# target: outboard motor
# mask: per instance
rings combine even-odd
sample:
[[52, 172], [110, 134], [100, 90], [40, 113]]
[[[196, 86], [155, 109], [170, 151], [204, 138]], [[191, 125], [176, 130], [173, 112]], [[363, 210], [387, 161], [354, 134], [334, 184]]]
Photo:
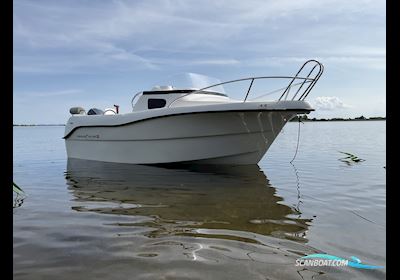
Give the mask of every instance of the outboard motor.
[[87, 115], [103, 115], [104, 113], [104, 111], [100, 109], [96, 108], [92, 108], [88, 111]]
[[73, 107], [71, 108], [70, 109], [70, 113], [73, 115], [77, 114], [84, 115], [86, 113], [84, 108], [80, 107]]
[[112, 108], [105, 108], [104, 113], [104, 115], [114, 115], [118, 113]]

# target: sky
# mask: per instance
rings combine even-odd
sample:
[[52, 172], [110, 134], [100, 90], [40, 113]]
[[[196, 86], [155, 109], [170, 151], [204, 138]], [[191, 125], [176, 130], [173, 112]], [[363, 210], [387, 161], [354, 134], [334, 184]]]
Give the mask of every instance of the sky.
[[337, 117], [386, 116], [386, 3], [381, 0], [246, 0], [217, 1], [213, 0], [194, 1], [189, 0], [115, 1], [97, 0], [13, 0], [13, 118], [15, 124], [64, 124], [70, 116], [69, 108], [75, 106], [104, 108], [119, 104], [121, 113], [131, 112], [131, 98], [137, 92], [150, 89], [168, 77], [187, 72], [211, 76], [223, 81], [252, 76], [282, 75], [293, 76], [307, 59], [316, 59], [324, 64], [325, 71], [307, 99], [316, 109], [309, 117], [326, 118]]

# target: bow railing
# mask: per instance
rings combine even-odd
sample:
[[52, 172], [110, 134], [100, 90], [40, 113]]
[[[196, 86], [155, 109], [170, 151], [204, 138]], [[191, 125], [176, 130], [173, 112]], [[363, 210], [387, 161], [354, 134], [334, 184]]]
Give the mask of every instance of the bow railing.
[[[250, 81], [250, 85], [247, 89], [243, 102], [247, 101], [252, 89], [255, 82], [259, 80], [278, 79], [286, 79], [289, 81], [288, 85], [279, 89], [267, 93], [262, 95], [263, 96], [271, 94], [276, 92], [283, 91], [278, 100], [279, 101], [284, 100], [295, 100], [296, 96], [298, 99], [296, 100], [305, 100], [308, 95], [318, 81], [324, 70], [324, 68], [322, 64], [316, 60], [308, 60], [302, 65], [298, 71], [295, 76], [264, 76], [244, 78], [223, 82], [216, 84], [211, 85], [188, 93], [179, 97], [169, 104], [168, 108], [174, 103], [179, 100], [189, 95], [204, 92], [214, 87], [246, 81]], [[305, 71], [307, 65], [311, 65], [311, 69], [306, 76], [301, 76]], [[297, 87], [297, 91], [293, 95], [291, 99], [290, 98], [290, 90]], [[261, 98], [259, 96], [257, 99]]]

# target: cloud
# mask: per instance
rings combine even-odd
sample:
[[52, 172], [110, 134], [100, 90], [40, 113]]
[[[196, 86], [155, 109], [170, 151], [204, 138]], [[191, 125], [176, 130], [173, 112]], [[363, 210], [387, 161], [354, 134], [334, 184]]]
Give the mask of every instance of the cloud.
[[51, 97], [58, 96], [69, 95], [73, 94], [82, 93], [83, 91], [79, 89], [67, 89], [65, 90], [61, 90], [49, 92], [25, 92], [24, 95], [32, 97]]
[[193, 64], [203, 65], [231, 65], [238, 64], [241, 62], [235, 59], [208, 59], [210, 60], [204, 60], [194, 61], [190, 62]]
[[[385, 93], [386, 47], [386, 32], [385, 1], [363, 0], [326, 0], [322, 1], [308, 0], [219, 0], [190, 1], [180, 0], [134, 0], [89, 1], [75, 0], [13, 0], [13, 43], [14, 103], [19, 113], [16, 117], [30, 120], [36, 114], [27, 109], [34, 105], [48, 104], [66, 112], [64, 103], [60, 99], [92, 98], [91, 92], [96, 92], [96, 98], [87, 102], [97, 102], [110, 98], [109, 91], [118, 92], [138, 91], [153, 85], [154, 81], [163, 80], [166, 76], [184, 72], [199, 72], [223, 80], [258, 75], [293, 75], [306, 60], [311, 58], [319, 60], [325, 65], [325, 71], [314, 91], [315, 96], [327, 95], [332, 97], [321, 97], [316, 103], [323, 111], [349, 107], [332, 95], [357, 105], [358, 110], [367, 104], [376, 104], [375, 100]], [[89, 90], [70, 98], [77, 88]], [[350, 114], [352, 110], [343, 110], [343, 112], [331, 111], [332, 115], [339, 113]], [[36, 117], [54, 119], [39, 112]], [[341, 93], [353, 93], [348, 96]]]
[[[278, 67], [280, 56], [284, 60], [300, 57], [325, 58], [330, 61], [344, 63], [351, 62], [353, 66], [363, 67], [367, 64], [377, 69], [384, 70], [385, 19], [384, 14], [385, 4], [378, 1], [360, 0], [356, 1], [332, 0], [317, 2], [311, 0], [249, 1], [179, 1], [160, 0], [156, 1], [125, 1], [121, 0], [88, 2], [70, 0], [66, 1], [40, 1], [14, 0], [14, 71], [24, 73], [69, 73], [73, 72], [108, 71], [156, 70], [168, 67], [162, 60], [166, 58], [170, 59], [171, 63], [189, 66], [214, 65], [232, 65], [265, 66], [264, 61]], [[191, 51], [198, 53], [187, 59], [183, 59], [180, 55]], [[308, 30], [312, 24], [312, 32], [301, 31]]]
[[339, 109], [344, 109], [351, 108], [351, 106], [342, 102], [338, 97], [334, 96], [326, 97], [328, 96], [324, 97], [317, 97], [315, 100], [314, 104], [313, 104], [315, 109], [329, 111], [331, 111]]

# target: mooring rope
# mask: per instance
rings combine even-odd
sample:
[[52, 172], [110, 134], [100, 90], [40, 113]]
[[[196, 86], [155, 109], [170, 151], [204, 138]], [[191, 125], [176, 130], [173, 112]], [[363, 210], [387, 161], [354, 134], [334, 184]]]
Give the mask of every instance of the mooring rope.
[[300, 134], [300, 127], [301, 119], [302, 118], [298, 117], [299, 123], [298, 128], [298, 132], [297, 143], [296, 150], [294, 156], [290, 162], [291, 164], [294, 161], [297, 155], [298, 151], [299, 144]]

